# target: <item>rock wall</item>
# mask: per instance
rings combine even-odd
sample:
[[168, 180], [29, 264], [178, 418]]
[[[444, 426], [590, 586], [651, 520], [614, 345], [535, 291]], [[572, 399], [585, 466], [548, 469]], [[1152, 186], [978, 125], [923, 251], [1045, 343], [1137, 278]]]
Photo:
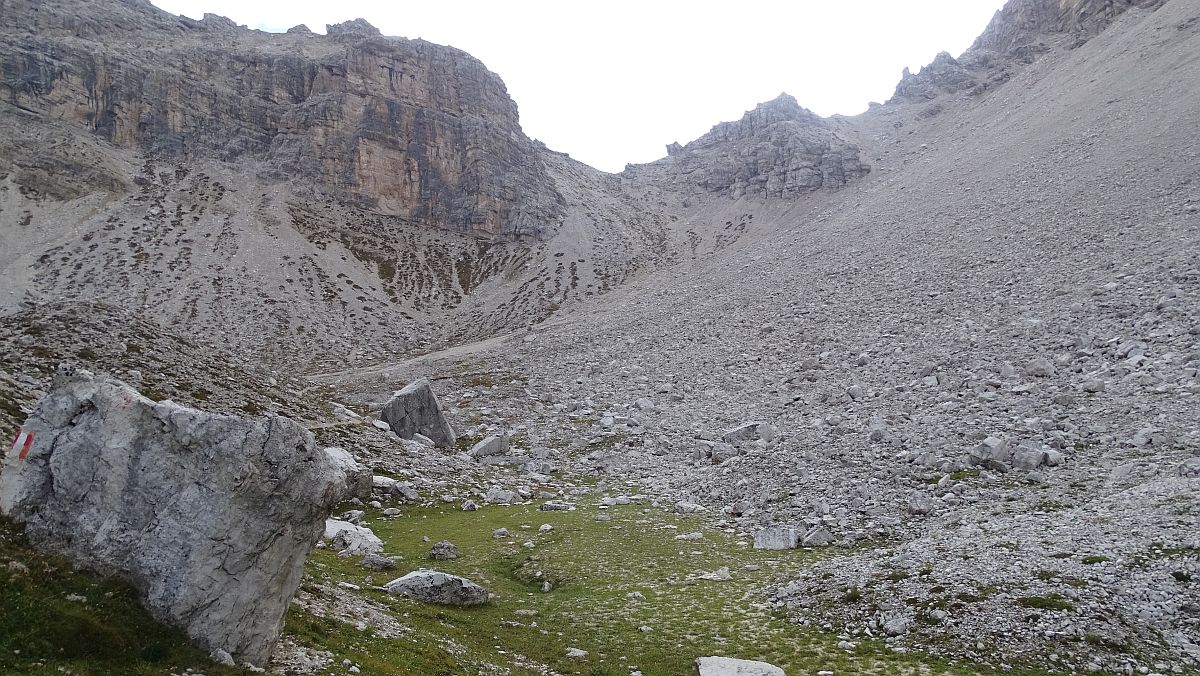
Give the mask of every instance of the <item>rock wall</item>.
[[140, 593], [147, 608], [161, 620], [181, 626], [205, 649], [226, 651], [241, 661], [264, 665], [283, 625], [284, 613], [301, 580], [305, 558], [322, 533], [326, 517], [353, 479], [316, 445], [312, 435], [295, 422], [281, 417], [247, 419], [206, 413], [171, 403], [151, 401], [123, 384], [82, 371], [62, 370], [23, 428], [21, 442], [8, 451], [0, 468], [0, 512], [23, 524], [32, 544], [60, 555], [77, 566], [128, 579]]
[[531, 239], [557, 227], [563, 215], [562, 203], [533, 143], [520, 130], [516, 108], [501, 79], [465, 52], [417, 40], [384, 37], [362, 19], [330, 27], [325, 37], [297, 28], [283, 36], [248, 30], [209, 14], [201, 21], [172, 16], [141, 0], [100, 3], [17, 0], [4, 3], [0, 26], [0, 97], [10, 108], [5, 113], [79, 126], [114, 144], [168, 157], [212, 156], [228, 161], [255, 160], [258, 175], [305, 185], [364, 208], [490, 238]]

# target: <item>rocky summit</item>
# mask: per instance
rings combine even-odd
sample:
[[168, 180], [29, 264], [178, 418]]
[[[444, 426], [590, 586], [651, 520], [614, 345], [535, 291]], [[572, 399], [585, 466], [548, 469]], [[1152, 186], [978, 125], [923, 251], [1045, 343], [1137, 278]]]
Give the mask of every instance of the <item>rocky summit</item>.
[[526, 137], [501, 78], [458, 49], [382, 34], [364, 19], [270, 35], [210, 14], [200, 21], [171, 15], [142, 0], [0, 1], [0, 428], [12, 437], [0, 470], [0, 672], [375, 674], [1159, 674], [1200, 674], [1200, 87], [1200, 0], [1009, 0], [963, 54], [940, 53], [923, 69], [899, 72], [893, 96], [859, 115], [822, 118], [785, 93], [689, 142], [670, 142], [662, 159], [607, 175]]

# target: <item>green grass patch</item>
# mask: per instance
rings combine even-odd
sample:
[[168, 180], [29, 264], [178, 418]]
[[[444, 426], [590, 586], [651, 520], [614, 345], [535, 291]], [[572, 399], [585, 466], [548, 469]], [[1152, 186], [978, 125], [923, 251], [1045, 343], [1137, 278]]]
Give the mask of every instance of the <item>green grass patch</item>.
[[[366, 674], [542, 673], [548, 671], [576, 674], [628, 674], [633, 664], [648, 676], [693, 673], [696, 656], [725, 655], [769, 661], [792, 673], [809, 673], [828, 668], [840, 673], [876, 674], [911, 673], [958, 674], [991, 673], [891, 652], [882, 642], [864, 640], [852, 654], [836, 649], [836, 634], [796, 625], [766, 605], [764, 590], [771, 582], [788, 579], [832, 551], [756, 551], [732, 535], [707, 528], [701, 520], [631, 505], [606, 510], [612, 521], [595, 521], [596, 507], [582, 507], [576, 512], [538, 512], [534, 506], [490, 506], [474, 513], [450, 507], [406, 508], [399, 517], [387, 519], [370, 509], [370, 526], [387, 545], [386, 554], [403, 557], [396, 570], [381, 574], [365, 570], [327, 550], [316, 552], [308, 563], [306, 588], [333, 588], [339, 581], [364, 586], [358, 594], [388, 611], [406, 629], [398, 636], [386, 637], [374, 626], [356, 630], [352, 618], [326, 619], [294, 607], [286, 629], [302, 643], [361, 665]], [[496, 594], [489, 605], [471, 609], [445, 608], [390, 596], [373, 588], [422, 566], [471, 578]], [[432, 562], [427, 557], [430, 545], [445, 538], [455, 543], [462, 553], [457, 560]], [[733, 579], [724, 582], [697, 580], [696, 573], [728, 567]], [[678, 541], [674, 535], [701, 530], [704, 540]], [[567, 658], [567, 649], [574, 647], [588, 652], [585, 658]], [[507, 527], [511, 538], [493, 539], [492, 530]], [[541, 524], [553, 525], [551, 533], [538, 535]], [[546, 580], [553, 586], [548, 594], [540, 590]], [[635, 591], [644, 599], [628, 598]]]

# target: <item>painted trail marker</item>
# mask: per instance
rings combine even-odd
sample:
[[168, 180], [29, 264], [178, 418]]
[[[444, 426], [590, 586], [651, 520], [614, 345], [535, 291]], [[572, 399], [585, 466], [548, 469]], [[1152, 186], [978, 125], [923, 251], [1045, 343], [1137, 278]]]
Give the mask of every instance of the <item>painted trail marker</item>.
[[21, 431], [14, 440], [9, 454], [15, 453], [19, 453], [18, 460], [25, 460], [29, 453], [34, 439], [34, 434], [30, 432]]

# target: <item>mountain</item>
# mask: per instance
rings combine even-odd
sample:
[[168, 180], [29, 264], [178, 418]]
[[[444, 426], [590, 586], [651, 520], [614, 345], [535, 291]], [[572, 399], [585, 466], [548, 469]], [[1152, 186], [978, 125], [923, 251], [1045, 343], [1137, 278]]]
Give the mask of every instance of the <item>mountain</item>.
[[[647, 164], [606, 175], [525, 137], [499, 78], [454, 49], [379, 35], [363, 21], [269, 36], [212, 16], [195, 23], [135, 2], [0, 2], [0, 309], [0, 421], [16, 429], [63, 360], [137, 380], [152, 395], [225, 413], [282, 412], [375, 470], [379, 506], [355, 505], [405, 565], [428, 555], [428, 540], [453, 539], [464, 551], [455, 571], [491, 578], [498, 612], [469, 615], [383, 601], [363, 572], [327, 551], [314, 556], [277, 664], [309, 672], [347, 654], [384, 673], [478, 671], [630, 670], [681, 674], [710, 649], [776, 662], [790, 673], [1192, 673], [1199, 667], [1196, 517], [1200, 512], [1200, 134], [1200, 1], [1010, 0], [967, 51], [903, 74], [892, 99], [855, 117], [819, 118], [786, 93]], [[394, 390], [428, 376], [461, 440], [458, 454], [403, 442], [374, 424]], [[753, 543], [800, 543], [807, 552], [754, 549]]]

